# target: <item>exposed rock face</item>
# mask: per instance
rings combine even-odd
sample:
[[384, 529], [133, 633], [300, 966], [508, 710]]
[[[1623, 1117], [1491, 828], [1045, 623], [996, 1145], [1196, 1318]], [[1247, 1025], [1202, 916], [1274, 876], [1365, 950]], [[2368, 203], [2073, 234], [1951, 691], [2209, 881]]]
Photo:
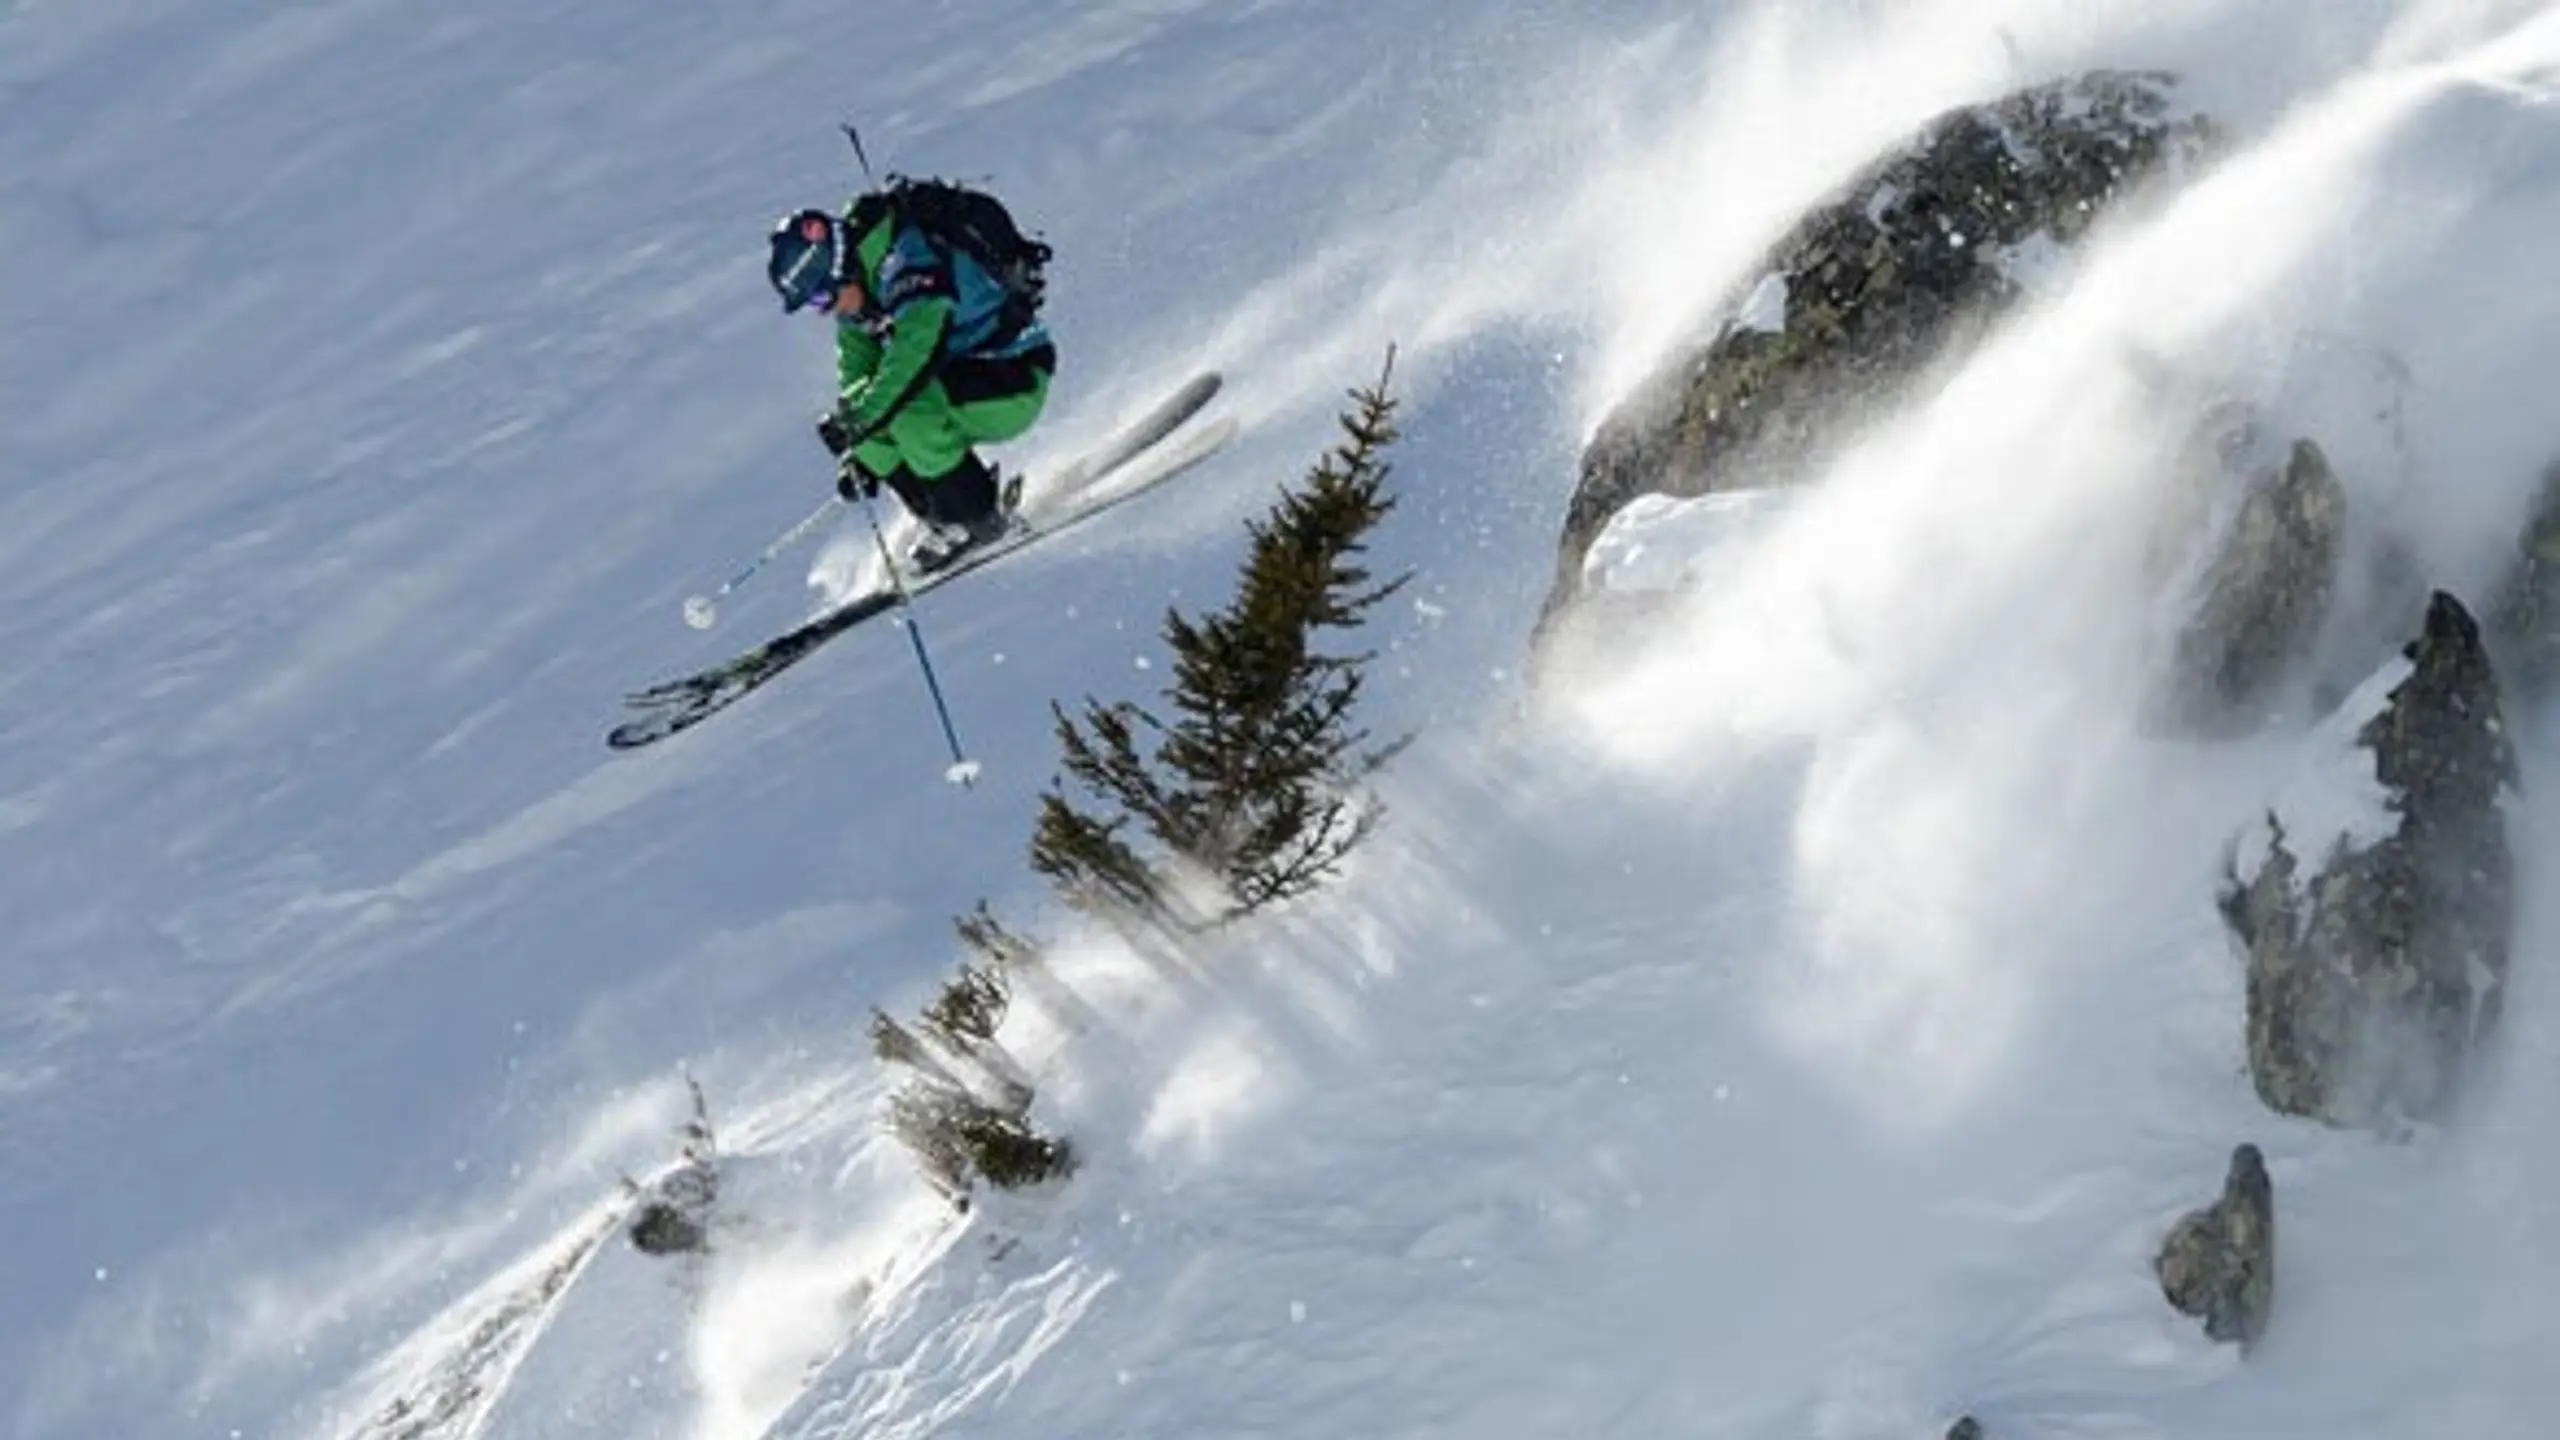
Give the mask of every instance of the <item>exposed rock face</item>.
[[1970, 1415], [1961, 1417], [1953, 1423], [1946, 1433], [1945, 1440], [1984, 1440], [1985, 1433], [1981, 1424]]
[[700, 1183], [696, 1172], [684, 1171], [671, 1178], [671, 1184], [640, 1202], [627, 1226], [628, 1238], [637, 1250], [653, 1256], [700, 1253], [709, 1249], [708, 1220], [716, 1194], [710, 1186]]
[[2214, 138], [2207, 122], [2172, 108], [2170, 77], [2147, 73], [2097, 72], [1942, 116], [1906, 148], [1871, 167], [1776, 245], [1738, 313], [1648, 381], [1607, 421], [1586, 451], [1560, 545], [1559, 570], [1540, 629], [1579, 594], [1582, 560], [1609, 517], [1643, 493], [1686, 495], [1795, 480], [1899, 385], [1978, 335], [2026, 290], [2035, 268], [2079, 238], [2106, 207], [2137, 182], [2201, 154]]
[[2233, 1151], [2220, 1198], [2212, 1205], [2184, 1214], [2168, 1233], [2153, 1265], [2168, 1302], [2180, 1312], [2201, 1318], [2208, 1338], [2251, 1349], [2263, 1335], [2271, 1312], [2276, 1259], [2272, 1186], [2259, 1149], [2244, 1143]]
[[2539, 706], [2560, 682], [2560, 464], [2546, 474], [2539, 503], [2518, 543], [2518, 553], [2490, 611], [2492, 648], [2519, 702], [2527, 708]]
[[[2191, 522], [2200, 554], [2181, 586], [2187, 607], [2173, 642], [2156, 707], [2158, 724], [2186, 733], [2225, 735], [2254, 729], [2278, 703], [2285, 685], [2298, 674], [2330, 607], [2339, 568], [2346, 498], [2323, 450], [2307, 437], [2284, 444], [2270, 433], [2255, 406], [2219, 406], [2205, 416], [2180, 459], [2172, 483], [2181, 522]], [[2220, 524], [2209, 516], [2216, 495], [2237, 496]]]
[[2457, 599], [2439, 590], [2429, 603], [2423, 633], [2342, 710], [2342, 721], [2357, 724], [2341, 770], [2371, 788], [2365, 816], [2341, 827], [2275, 811], [2243, 837], [2221, 899], [2224, 914], [2248, 953], [2247, 1040], [2255, 1089], [2270, 1108], [2338, 1125], [2389, 1129], [2401, 1122], [2447, 1118], [2470, 1058], [2495, 1025], [2508, 965], [2516, 912], [2506, 802], [2517, 780], [2497, 685], [2478, 627]]

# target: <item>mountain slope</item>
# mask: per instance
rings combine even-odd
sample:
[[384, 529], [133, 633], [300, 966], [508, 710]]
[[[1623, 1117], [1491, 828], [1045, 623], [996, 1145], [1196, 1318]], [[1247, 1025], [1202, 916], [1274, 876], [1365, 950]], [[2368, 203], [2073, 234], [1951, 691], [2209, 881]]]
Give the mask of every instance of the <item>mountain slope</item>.
[[[2419, 381], [2417, 473], [2344, 477], [2446, 584], [2485, 585], [2559, 439], [2547, 419], [2560, 13], [2538, 4], [1934, 4], [1902, 8], [1351, 4], [853, 7], [775, 0], [709, 15], [383, 0], [323, 11], [127, 3], [0, 10], [0, 393], [0, 636], [16, 679], [0, 703], [0, 900], [19, 938], [0, 993], [0, 1410], [19, 1434], [358, 1434], [459, 1374], [489, 1379], [422, 1436], [1919, 1434], [1971, 1410], [1997, 1435], [2533, 1434], [2551, 1408], [2550, 1007], [2549, 736], [2525, 739], [2526, 916], [2496, 1091], [2461, 1132], [2395, 1148], [2267, 1116], [2240, 1074], [2238, 973], [2210, 902], [2221, 844], [2293, 769], [2291, 734], [2199, 747], [2138, 732], [2139, 535], [2158, 423], [2122, 356], [2267, 381], [2314, 329], [2390, 350]], [[1080, 939], [1006, 1034], [1091, 1159], [1063, 1192], [945, 1218], [869, 1125], [881, 1084], [855, 1033], [869, 1006], [910, 1007], [951, 961], [947, 920], [981, 896], [1035, 906], [1017, 857], [1050, 757], [1047, 700], [1143, 692], [1162, 676], [1156, 617], [1222, 591], [1246, 517], [1325, 440], [1324, 417], [1394, 339], [1412, 392], [1384, 568], [1420, 567], [1415, 604], [1381, 627], [1380, 728], [1430, 727], [1390, 782], [1391, 825], [1342, 890], [1164, 969]], [[1687, 327], [1746, 293], [1756, 251], [1827, 188], [1939, 109], [2087, 63], [2165, 65], [2242, 134], [2237, 158], [2126, 235], [1836, 467], [1592, 690], [1530, 714], [1513, 684], [1581, 438]], [[902, 168], [994, 175], [1061, 245], [1059, 408], [1011, 464], [1051, 463], [1199, 364], [1230, 371], [1248, 442], [1113, 534], [927, 608], [925, 629], [989, 783], [953, 793], [903, 641], [855, 647], [635, 765], [597, 743], [618, 692], [799, 613], [871, 541], [854, 528], [766, 575], [707, 641], [674, 611], [814, 502], [824, 334], [775, 316], [755, 271], [768, 218], [848, 182], [841, 108]], [[2161, 1304], [2148, 1254], [2244, 1138], [2270, 1157], [2284, 1237], [2276, 1329], [2244, 1365]], [[672, 1154], [679, 1063], [704, 1077], [733, 1174], [708, 1262], [657, 1266], [601, 1235], [618, 1180]]]

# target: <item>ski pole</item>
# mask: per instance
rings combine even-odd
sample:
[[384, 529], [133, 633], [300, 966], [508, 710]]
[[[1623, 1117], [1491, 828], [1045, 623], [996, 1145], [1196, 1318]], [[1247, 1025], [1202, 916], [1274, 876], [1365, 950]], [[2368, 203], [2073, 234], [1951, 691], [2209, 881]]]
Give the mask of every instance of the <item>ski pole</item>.
[[840, 500], [832, 494], [821, 506], [774, 541], [742, 571], [721, 585], [710, 596], [692, 595], [684, 602], [684, 616], [688, 625], [696, 629], [708, 629], [715, 623], [717, 616], [716, 602], [732, 591], [819, 524]]
[[865, 511], [900, 609], [904, 612], [906, 628], [954, 762], [944, 775], [952, 783], [967, 787], [975, 779], [979, 766], [967, 758], [958, 739], [951, 716], [922, 637], [920, 625], [898, 567], [886, 541], [873, 496], [866, 490], [864, 496]]

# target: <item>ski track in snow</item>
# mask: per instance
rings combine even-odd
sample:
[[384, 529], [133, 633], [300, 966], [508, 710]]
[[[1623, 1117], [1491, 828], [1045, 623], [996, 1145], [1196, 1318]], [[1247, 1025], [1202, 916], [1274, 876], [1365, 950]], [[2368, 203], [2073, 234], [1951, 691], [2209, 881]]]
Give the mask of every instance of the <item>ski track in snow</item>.
[[[1462, 14], [1424, 0], [691, 7], [607, 17], [571, 6], [382, 0], [320, 8], [33, 1], [0, 8], [0, 500], [0, 915], [1, 1418], [16, 1435], [382, 1435], [587, 1437], [1927, 1435], [1969, 1409], [1998, 1436], [2539, 1436], [2558, 1401], [2554, 1174], [2548, 734], [2526, 735], [2525, 926], [2493, 1092], [2464, 1131], [2393, 1149], [2264, 1114], [2239, 1068], [2239, 975], [2209, 905], [2222, 842], [2269, 802], [2362, 824], [2370, 777], [2307, 774], [2290, 733], [2207, 749], [2128, 732], [2149, 417], [2118, 359], [2125, 348], [2266, 387], [2343, 430], [2350, 499], [2473, 599], [2559, 441], [2539, 381], [2560, 366], [2548, 239], [2560, 230], [2560, 7], [2523, 0], [2131, 1], [1938, 0], [1901, 7], [1515, 3]], [[1429, 726], [1389, 779], [1389, 824], [1340, 891], [1167, 967], [1083, 940], [1006, 1030], [1087, 1166], [1062, 1192], [944, 1216], [869, 1122], [886, 1085], [858, 1036], [870, 1006], [910, 1012], [951, 965], [950, 915], [1037, 904], [1018, 856], [1051, 761], [1047, 701], [1152, 690], [1162, 609], [1222, 598], [1245, 517], [1330, 440], [1329, 414], [1396, 341], [1408, 436], [1379, 568], [1419, 567], [1414, 605], [1380, 621], [1379, 730]], [[1581, 437], [1687, 326], [1750, 301], [1759, 250], [1807, 201], [1936, 110], [2088, 63], [2167, 66], [2242, 135], [2238, 156], [2061, 272], [2028, 315], [1791, 506], [1652, 506], [1595, 558], [1692, 585], [1678, 624], [1557, 712], [1519, 715], [1513, 681]], [[849, 181], [846, 117], [883, 167], [991, 177], [1060, 244], [1056, 407], [1008, 465], [1057, 464], [1200, 365], [1225, 367], [1241, 442], [1123, 523], [930, 598], [922, 619], [985, 783], [956, 793], [903, 638], [854, 636], [701, 730], [629, 758], [601, 746], [621, 694], [801, 619], [871, 538], [852, 525], [769, 569], [699, 638], [675, 612], [814, 502], [825, 335], [776, 315], [757, 272], [765, 224]], [[2246, 1138], [2270, 1157], [2283, 1242], [2275, 1331], [2244, 1366], [2159, 1302], [2149, 1252]], [[654, 1265], [612, 1235], [617, 1178], [667, 1163], [680, 1064], [705, 1079], [735, 1218], [700, 1263]], [[2405, 370], [2408, 415], [2361, 417], [2370, 383], [2305, 367], [2315, 331]]]

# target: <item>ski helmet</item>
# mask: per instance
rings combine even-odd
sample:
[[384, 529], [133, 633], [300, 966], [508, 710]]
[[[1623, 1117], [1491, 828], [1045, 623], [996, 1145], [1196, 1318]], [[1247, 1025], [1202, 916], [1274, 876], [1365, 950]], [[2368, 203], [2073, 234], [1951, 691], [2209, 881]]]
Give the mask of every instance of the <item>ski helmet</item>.
[[771, 233], [768, 279], [781, 299], [786, 314], [820, 302], [842, 288], [849, 249], [840, 219], [817, 209], [805, 209], [779, 220]]

